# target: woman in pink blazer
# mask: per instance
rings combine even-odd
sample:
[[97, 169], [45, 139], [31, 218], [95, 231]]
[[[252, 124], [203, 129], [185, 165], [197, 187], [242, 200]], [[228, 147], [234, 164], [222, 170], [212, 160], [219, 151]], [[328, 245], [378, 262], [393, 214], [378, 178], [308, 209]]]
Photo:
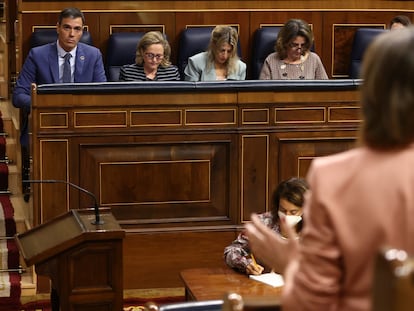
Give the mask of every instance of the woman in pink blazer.
[[394, 247], [414, 253], [414, 177], [414, 62], [411, 54], [414, 49], [414, 28], [409, 27], [398, 32], [381, 34], [369, 48], [363, 64], [363, 85], [361, 89], [361, 101], [364, 120], [361, 131], [360, 146], [350, 151], [314, 160], [307, 177], [310, 187], [304, 206], [304, 226], [301, 242], [294, 239], [285, 242], [259, 222], [256, 215], [252, 215], [252, 223], [246, 224], [246, 232], [255, 255], [271, 266], [283, 269], [285, 282], [282, 298], [283, 310], [324, 310], [363, 311], [372, 310], [371, 294], [375, 256], [382, 246]]

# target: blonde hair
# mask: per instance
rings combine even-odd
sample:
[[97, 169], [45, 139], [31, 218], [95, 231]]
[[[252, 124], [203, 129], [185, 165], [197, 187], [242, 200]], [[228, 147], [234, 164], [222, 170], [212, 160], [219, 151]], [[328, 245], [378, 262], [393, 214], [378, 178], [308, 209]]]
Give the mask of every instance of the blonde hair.
[[171, 49], [169, 44], [162, 33], [158, 31], [151, 31], [144, 34], [144, 36], [140, 40], [137, 46], [136, 51], [136, 55], [135, 62], [139, 65], [143, 65], [144, 61], [143, 57], [145, 52], [150, 45], [157, 44], [162, 44], [164, 51], [164, 56], [159, 66], [165, 67], [171, 65], [170, 59]]
[[219, 50], [224, 43], [228, 43], [232, 48], [231, 54], [227, 62], [227, 70], [229, 74], [236, 72], [237, 68], [237, 63], [239, 59], [237, 54], [238, 38], [238, 34], [235, 28], [225, 25], [217, 25], [212, 31], [208, 48], [207, 53], [208, 60], [207, 69], [211, 69], [214, 64], [217, 51]]

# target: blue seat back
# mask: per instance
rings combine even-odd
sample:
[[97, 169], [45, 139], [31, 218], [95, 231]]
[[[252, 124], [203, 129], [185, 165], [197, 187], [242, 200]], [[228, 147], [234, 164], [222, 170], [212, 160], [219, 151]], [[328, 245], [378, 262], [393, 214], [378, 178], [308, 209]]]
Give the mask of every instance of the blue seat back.
[[[200, 27], [193, 27], [183, 30], [180, 37], [178, 55], [177, 64], [181, 77], [184, 77], [184, 70], [188, 62], [188, 58], [194, 55], [207, 50], [210, 41], [211, 33], [215, 26], [202, 26]], [[241, 57], [241, 53], [240, 40], [238, 40], [238, 56]]]
[[378, 35], [388, 30], [377, 28], [359, 28], [355, 33], [353, 42], [352, 46], [350, 63], [349, 76], [352, 79], [360, 79], [360, 69], [365, 51], [369, 45], [377, 35]]
[[119, 32], [117, 33], [112, 33], [108, 40], [106, 57], [105, 66], [106, 74], [109, 81], [119, 81], [119, 76], [120, 68], [124, 65], [131, 64], [135, 63], [136, 54], [136, 50], [138, 43], [142, 37], [146, 32]]
[[251, 71], [251, 79], [258, 79], [259, 77], [262, 66], [267, 56], [275, 51], [274, 47], [278, 33], [282, 27], [280, 26], [268, 26], [257, 29], [254, 35], [253, 42], [252, 50]]
[[[45, 29], [36, 29], [32, 32], [30, 40], [30, 44], [31, 48], [35, 47], [54, 42], [56, 41], [58, 37], [57, 32], [55, 28], [49, 28]], [[89, 32], [84, 30], [81, 38], [80, 41], [89, 45], [93, 45], [92, 37], [91, 36]]]

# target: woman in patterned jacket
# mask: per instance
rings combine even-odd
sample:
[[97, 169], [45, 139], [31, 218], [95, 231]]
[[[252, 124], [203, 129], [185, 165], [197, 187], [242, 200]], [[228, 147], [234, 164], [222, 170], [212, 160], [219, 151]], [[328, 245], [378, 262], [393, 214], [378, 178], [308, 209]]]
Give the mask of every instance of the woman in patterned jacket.
[[[291, 178], [281, 182], [278, 186], [273, 195], [272, 204], [272, 210], [258, 215], [261, 221], [268, 227], [282, 236], [286, 236], [286, 233], [281, 230], [280, 221], [281, 213], [285, 216], [288, 223], [296, 225], [296, 230], [299, 234], [302, 228], [302, 207], [304, 200], [304, 195], [308, 188], [306, 180], [298, 178]], [[256, 262], [251, 253], [248, 240], [242, 231], [236, 239], [228, 246], [224, 250], [224, 260], [228, 266], [240, 272], [248, 274], [258, 275], [269, 270], [260, 262]]]

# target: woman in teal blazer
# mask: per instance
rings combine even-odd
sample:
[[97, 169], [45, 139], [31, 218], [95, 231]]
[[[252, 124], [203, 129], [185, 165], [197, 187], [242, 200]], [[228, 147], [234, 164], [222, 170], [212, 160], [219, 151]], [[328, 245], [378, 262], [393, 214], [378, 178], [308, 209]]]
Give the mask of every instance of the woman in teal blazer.
[[184, 79], [187, 81], [205, 81], [228, 80], [244, 80], [246, 76], [246, 64], [239, 59], [237, 53], [238, 34], [236, 30], [230, 26], [219, 25], [213, 29], [208, 49], [206, 52], [202, 52], [193, 56], [188, 59], [188, 63], [184, 71]]

